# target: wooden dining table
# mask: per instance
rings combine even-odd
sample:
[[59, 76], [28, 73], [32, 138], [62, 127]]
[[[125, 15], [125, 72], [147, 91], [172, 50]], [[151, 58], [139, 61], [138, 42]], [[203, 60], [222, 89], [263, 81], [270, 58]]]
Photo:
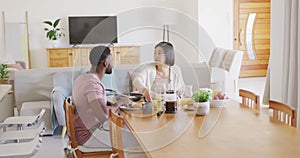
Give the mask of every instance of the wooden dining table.
[[191, 158], [195, 157], [214, 158], [242, 158], [280, 158], [284, 157], [291, 158], [300, 158], [300, 130], [296, 128], [289, 126], [269, 117], [269, 110], [263, 107], [260, 112], [256, 112], [250, 109], [240, 106], [239, 102], [230, 99], [223, 107], [217, 108], [210, 108], [210, 112], [205, 116], [196, 116], [194, 111], [186, 111], [183, 107], [179, 107], [176, 114], [167, 114], [165, 113], [160, 116], [156, 115], [155, 111], [151, 114], [143, 114], [142, 111], [121, 111], [120, 113], [123, 117], [127, 125], [141, 146], [148, 157], [158, 158], [173, 158], [182, 157]]

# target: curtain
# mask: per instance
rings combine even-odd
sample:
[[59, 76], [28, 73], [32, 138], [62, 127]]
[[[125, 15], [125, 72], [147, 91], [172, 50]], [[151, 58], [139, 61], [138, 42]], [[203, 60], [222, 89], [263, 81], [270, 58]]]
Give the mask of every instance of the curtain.
[[299, 103], [300, 88], [299, 84], [300, 78], [300, 48], [297, 46], [300, 46], [300, 11], [299, 0], [285, 0], [285, 9], [284, 40], [283, 63], [282, 69], [283, 67], [282, 84], [282, 98], [283, 102], [294, 107], [297, 111], [297, 127], [300, 128], [300, 101]]

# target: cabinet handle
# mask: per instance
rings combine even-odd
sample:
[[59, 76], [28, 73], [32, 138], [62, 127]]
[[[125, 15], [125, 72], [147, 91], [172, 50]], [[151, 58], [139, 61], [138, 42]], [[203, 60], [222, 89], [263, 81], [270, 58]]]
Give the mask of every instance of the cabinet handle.
[[72, 56], [72, 53], [67, 54], [71, 56]]
[[120, 54], [119, 50], [118, 52], [117, 50], [116, 54]]

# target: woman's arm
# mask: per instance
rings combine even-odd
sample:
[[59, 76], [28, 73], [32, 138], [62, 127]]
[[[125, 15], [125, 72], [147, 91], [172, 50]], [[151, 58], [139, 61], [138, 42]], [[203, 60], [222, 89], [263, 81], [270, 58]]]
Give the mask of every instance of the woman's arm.
[[142, 92], [144, 88], [145, 89], [146, 88], [145, 81], [145, 74], [139, 73], [137, 73], [133, 78], [133, 79], [132, 83], [134, 88], [135, 88], [140, 92]]

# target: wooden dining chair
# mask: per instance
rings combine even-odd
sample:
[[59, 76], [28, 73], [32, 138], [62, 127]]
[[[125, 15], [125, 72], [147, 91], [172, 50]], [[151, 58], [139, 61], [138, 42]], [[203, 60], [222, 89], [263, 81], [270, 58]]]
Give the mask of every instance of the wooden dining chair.
[[[74, 123], [74, 118], [75, 106], [72, 104], [70, 104], [70, 98], [66, 98], [68, 99], [65, 99], [65, 104], [64, 104], [66, 112], [65, 111], [66, 117], [66, 124], [68, 136], [71, 143], [71, 146], [72, 150], [75, 150], [75, 153], [78, 158], [99, 158], [97, 157], [109, 158], [111, 153], [113, 152], [109, 151], [98, 151], [84, 152], [77, 148], [80, 148], [80, 145], [77, 143], [75, 134]], [[73, 158], [75, 156], [74, 153], [70, 153], [73, 154]], [[90, 148], [93, 149], [95, 148]], [[88, 148], [87, 150], [89, 150]]]
[[241, 89], [239, 89], [239, 95], [242, 99], [242, 104], [240, 105], [247, 107], [248, 107], [254, 110], [259, 111], [260, 109], [260, 99], [259, 95], [257, 95], [254, 93], [247, 90]]
[[273, 117], [278, 120], [286, 124], [296, 127], [296, 123], [297, 115], [296, 110], [294, 108], [283, 103], [271, 100], [269, 102], [269, 109], [272, 109], [273, 111]]
[[111, 139], [112, 149], [113, 152], [112, 157], [117, 158], [124, 158], [124, 149], [122, 139], [122, 131], [124, 123], [123, 118], [114, 112], [113, 111], [112, 109], [109, 109], [109, 121], [110, 135]]

